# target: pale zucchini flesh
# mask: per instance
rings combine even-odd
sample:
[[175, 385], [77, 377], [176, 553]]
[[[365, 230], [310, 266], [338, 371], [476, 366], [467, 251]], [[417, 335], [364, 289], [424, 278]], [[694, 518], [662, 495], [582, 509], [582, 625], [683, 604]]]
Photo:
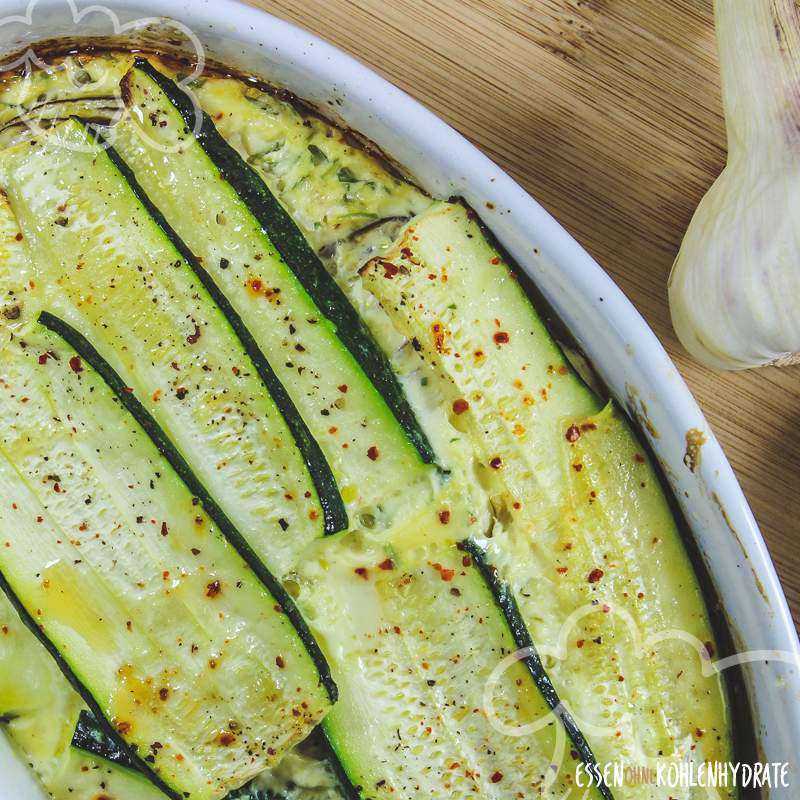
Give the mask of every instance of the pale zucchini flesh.
[[[372, 800], [396, 797], [456, 798], [563, 797], [574, 777], [575, 760], [564, 729], [542, 697], [525, 665], [517, 660], [498, 676], [489, 713], [484, 690], [497, 665], [518, 648], [493, 594], [483, 580], [469, 552], [431, 530], [430, 544], [390, 555], [378, 548], [326, 546], [317, 560], [307, 562], [302, 591], [313, 599], [299, 601], [317, 609], [327, 651], [332, 653], [340, 699], [322, 725], [341, 764], [354, 796]], [[335, 626], [325, 625], [322, 615], [333, 606], [341, 617]]]

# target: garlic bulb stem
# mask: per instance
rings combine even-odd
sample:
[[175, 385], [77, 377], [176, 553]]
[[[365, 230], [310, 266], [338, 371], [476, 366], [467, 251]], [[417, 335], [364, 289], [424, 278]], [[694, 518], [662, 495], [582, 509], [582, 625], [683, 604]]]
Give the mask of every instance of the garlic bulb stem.
[[800, 358], [800, 113], [800, 15], [794, 0], [715, 0], [715, 12], [728, 140], [728, 159], [726, 167], [700, 203], [685, 236], [669, 280], [669, 299], [674, 328], [687, 350], [704, 363], [724, 369], [739, 369], [774, 363], [792, 363]]

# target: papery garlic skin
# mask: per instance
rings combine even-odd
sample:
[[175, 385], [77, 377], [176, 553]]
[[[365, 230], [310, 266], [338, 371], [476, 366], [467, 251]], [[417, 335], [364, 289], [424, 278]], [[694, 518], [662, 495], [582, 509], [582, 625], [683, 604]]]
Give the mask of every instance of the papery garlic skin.
[[741, 369], [775, 363], [790, 363], [800, 356], [800, 20], [793, 0], [717, 0], [715, 6], [728, 137], [728, 164], [699, 205], [682, 243], [669, 280], [669, 300], [674, 328], [685, 348], [703, 363], [723, 369]]

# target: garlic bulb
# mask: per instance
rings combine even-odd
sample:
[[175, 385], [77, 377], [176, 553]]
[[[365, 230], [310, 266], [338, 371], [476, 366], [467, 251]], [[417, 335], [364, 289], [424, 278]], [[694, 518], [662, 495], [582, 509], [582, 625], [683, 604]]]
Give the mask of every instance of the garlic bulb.
[[794, 0], [715, 0], [715, 10], [728, 141], [728, 158], [726, 167], [698, 206], [684, 239], [669, 279], [669, 300], [674, 328], [684, 346], [698, 359], [711, 366], [730, 369], [800, 362], [800, 16]]

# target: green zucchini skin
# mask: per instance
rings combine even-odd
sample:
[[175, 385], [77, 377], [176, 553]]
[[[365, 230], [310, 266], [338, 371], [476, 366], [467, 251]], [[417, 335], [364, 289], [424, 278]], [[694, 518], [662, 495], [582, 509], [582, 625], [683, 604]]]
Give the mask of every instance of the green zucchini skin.
[[[81, 712], [71, 743], [71, 746], [98, 758], [124, 768], [138, 770], [137, 765], [132, 762], [128, 753], [121, 751], [115, 742], [109, 738], [106, 732], [98, 723], [96, 718], [87, 710]], [[257, 788], [253, 784], [249, 783], [244, 786], [228, 794], [225, 800], [281, 800], [282, 796], [267, 790]]]
[[127, 165], [109, 143], [104, 140], [97, 127], [79, 117], [72, 117], [75, 121], [83, 125], [106, 151], [109, 158], [158, 227], [162, 230], [191, 268], [227, 319], [256, 368], [259, 376], [277, 405], [307, 466], [316, 490], [323, 513], [325, 534], [329, 535], [348, 528], [348, 517], [334, 477], [318, 443], [312, 436], [295, 405], [242, 320], [227, 298], [219, 289], [211, 276], [201, 265], [146, 194]]
[[0, 572], [0, 589], [5, 595], [19, 616], [22, 622], [42, 644], [55, 661], [69, 683], [81, 697], [93, 714], [102, 735], [114, 747], [121, 757], [126, 757], [130, 766], [144, 774], [150, 782], [172, 800], [183, 800], [183, 796], [164, 782], [137, 753], [134, 748], [129, 746], [106, 718], [94, 696], [86, 688], [60, 653], [58, 649], [48, 638], [15, 593], [1, 570]]
[[[196, 137], [199, 143], [227, 181], [233, 186], [261, 225], [273, 244], [320, 310], [336, 327], [337, 335], [385, 399], [407, 436], [417, 449], [425, 464], [436, 461], [433, 448], [421, 428], [385, 355], [341, 289], [324, 267], [292, 219], [256, 173], [222, 137], [207, 114], [203, 114], [203, 119]], [[198, 130], [195, 108], [182, 91], [145, 59], [137, 58], [133, 65], [155, 81], [183, 117], [189, 130]], [[125, 85], [123, 80], [122, 88], [124, 97]]]
[[[198, 498], [206, 512], [260, 581], [275, 598], [294, 627], [318, 670], [320, 681], [333, 704], [338, 698], [338, 691], [326, 659], [294, 602], [279, 580], [274, 577], [259, 558], [245, 539], [194, 474], [186, 461], [172, 444], [163, 430], [116, 372], [84, 336], [67, 323], [46, 311], [41, 311], [39, 322], [66, 342], [93, 368], [108, 386], [131, 416], [135, 419], [191, 492]], [[99, 708], [86, 701], [93, 711], [99, 712]]]
[[117, 742], [108, 735], [104, 726], [98, 722], [98, 718], [86, 709], [80, 713], [71, 742], [72, 746], [86, 752], [118, 765], [131, 769], [138, 769], [138, 765], [133, 762], [128, 752], [119, 748]]
[[[550, 679], [545, 670], [526, 625], [522, 617], [512, 590], [501, 578], [497, 569], [487, 560], [485, 551], [473, 539], [466, 539], [458, 547], [469, 554], [503, 614], [518, 648], [527, 650], [529, 654], [523, 660], [537, 687], [547, 703], [560, 720], [582, 761], [589, 767], [597, 767], [597, 761], [584, 735], [562, 703]], [[598, 769], [596, 773], [601, 779], [597, 785], [597, 790], [605, 800], [614, 800], [612, 792], [602, 779], [602, 771]]]

